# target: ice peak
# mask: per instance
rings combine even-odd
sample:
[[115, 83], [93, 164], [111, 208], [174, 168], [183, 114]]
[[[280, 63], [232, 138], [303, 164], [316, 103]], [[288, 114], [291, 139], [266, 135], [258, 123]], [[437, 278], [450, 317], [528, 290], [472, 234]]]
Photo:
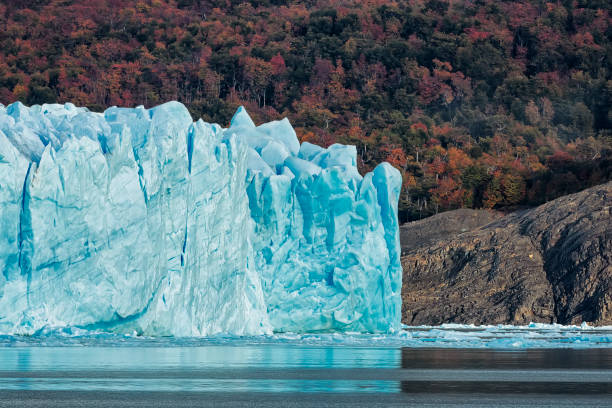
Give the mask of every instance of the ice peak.
[[249, 128], [255, 128], [256, 126], [244, 107], [245, 106], [240, 106], [236, 111], [231, 120], [230, 125], [232, 127], [236, 127], [241, 126]]

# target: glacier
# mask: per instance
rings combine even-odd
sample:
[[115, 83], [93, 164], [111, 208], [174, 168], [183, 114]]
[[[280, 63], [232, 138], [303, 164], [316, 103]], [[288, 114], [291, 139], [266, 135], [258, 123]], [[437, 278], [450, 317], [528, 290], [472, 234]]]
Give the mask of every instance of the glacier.
[[394, 332], [400, 329], [401, 298], [401, 271], [397, 204], [402, 180], [399, 172], [385, 162], [363, 177], [358, 173], [356, 147], [337, 144], [324, 148], [299, 140], [288, 119], [256, 125], [243, 107], [239, 108], [227, 128], [200, 120], [193, 122], [186, 106], [174, 101], [149, 109], [112, 107], [99, 114], [69, 103], [26, 106], [18, 102], [0, 108], [0, 334], [31, 334], [62, 327], [157, 336], [262, 335], [285, 332], [305, 333], [334, 331], [374, 333]]

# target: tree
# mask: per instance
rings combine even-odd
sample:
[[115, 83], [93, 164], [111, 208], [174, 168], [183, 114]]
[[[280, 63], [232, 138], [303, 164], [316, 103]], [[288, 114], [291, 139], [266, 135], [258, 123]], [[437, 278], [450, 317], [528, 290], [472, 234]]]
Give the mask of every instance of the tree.
[[512, 174], [507, 174], [502, 177], [501, 181], [501, 185], [503, 194], [504, 203], [508, 205], [514, 205], [520, 203], [523, 199], [525, 195], [526, 184], [524, 178], [518, 175]]
[[490, 209], [494, 207], [503, 201], [502, 185], [500, 178], [500, 174], [496, 173], [490, 180], [483, 194], [483, 206]]
[[244, 73], [247, 89], [255, 98], [257, 101], [258, 105], [265, 107], [266, 105], [266, 91], [270, 81], [273, 72], [273, 68], [271, 64], [259, 58], [245, 57], [243, 62], [244, 66]]
[[195, 119], [226, 124], [238, 104], [244, 104], [259, 122], [288, 116], [296, 127], [299, 139], [327, 145], [338, 142], [356, 144], [360, 171], [369, 171], [385, 159], [403, 169], [404, 188], [398, 212], [407, 220], [459, 205], [473, 207], [530, 205], [559, 194], [608, 180], [612, 121], [612, 69], [609, 63], [610, 17], [603, 1], [556, 2], [439, 0], [432, 1], [386, 2], [381, 0], [328, 2], [265, 0], [241, 1], [178, 0], [30, 1], [0, 3], [0, 103], [6, 105], [18, 100], [28, 104], [69, 101], [100, 112], [110, 105], [154, 105], [176, 99], [185, 104]]
[[540, 114], [538, 108], [535, 103], [531, 100], [530, 100], [526, 106], [525, 109], [525, 116], [528, 122], [532, 125], [537, 125], [540, 123], [541, 119]]

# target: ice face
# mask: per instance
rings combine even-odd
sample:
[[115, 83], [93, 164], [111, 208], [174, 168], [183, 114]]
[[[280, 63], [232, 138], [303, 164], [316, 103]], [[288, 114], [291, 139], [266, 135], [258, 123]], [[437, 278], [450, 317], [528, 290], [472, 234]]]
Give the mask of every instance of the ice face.
[[300, 142], [287, 119], [256, 126], [244, 108], [238, 109], [228, 129], [201, 121], [193, 123], [187, 109], [181, 103], [172, 102], [150, 109], [109, 108], [102, 115], [70, 104], [26, 107], [19, 103], [0, 108], [0, 315], [0, 333], [34, 333], [42, 328], [71, 326], [124, 333], [187, 336], [227, 333], [240, 335], [279, 332], [343, 331], [384, 332], [399, 329], [401, 276], [397, 214], [397, 203], [401, 179], [398, 171], [384, 163], [362, 178], [356, 170], [356, 149], [351, 146], [333, 145], [326, 149]]

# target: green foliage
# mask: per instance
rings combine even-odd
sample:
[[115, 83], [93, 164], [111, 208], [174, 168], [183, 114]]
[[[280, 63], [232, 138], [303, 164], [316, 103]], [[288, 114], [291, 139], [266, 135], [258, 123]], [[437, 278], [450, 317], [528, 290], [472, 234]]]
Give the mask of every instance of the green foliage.
[[185, 103], [194, 117], [226, 125], [237, 105], [244, 104], [257, 121], [275, 120], [284, 115], [290, 117], [301, 139], [323, 144], [343, 142], [357, 144], [361, 171], [369, 170], [385, 159], [401, 169], [404, 179], [399, 213], [404, 221], [458, 206], [499, 208], [533, 204], [609, 179], [612, 144], [612, 19], [607, 1], [536, 2], [519, 0], [361, 2], [357, 0], [340, 0], [333, 3], [307, 0], [138, 0], [27, 0], [0, 4], [0, 102], [6, 104], [19, 100], [29, 104], [70, 101], [99, 111], [110, 105], [150, 106], [174, 99]]

